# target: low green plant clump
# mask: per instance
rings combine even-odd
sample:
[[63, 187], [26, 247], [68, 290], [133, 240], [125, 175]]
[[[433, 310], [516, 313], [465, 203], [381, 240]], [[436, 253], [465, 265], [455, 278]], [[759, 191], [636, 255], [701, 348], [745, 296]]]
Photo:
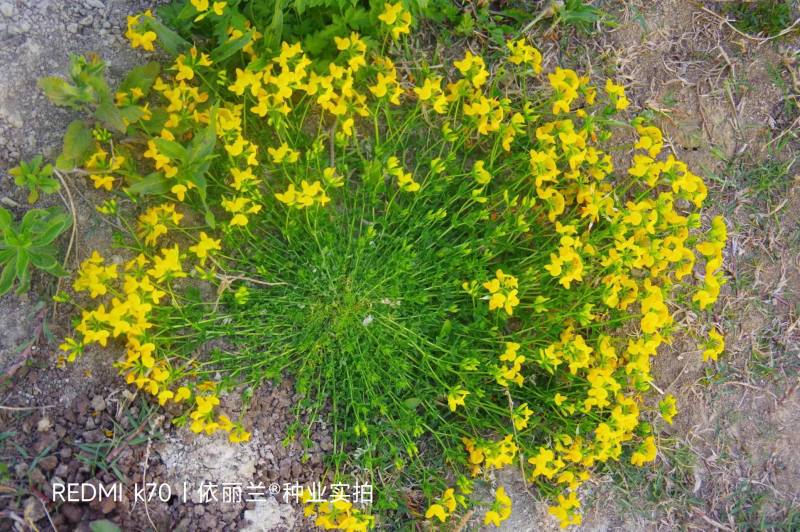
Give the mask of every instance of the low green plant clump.
[[757, 0], [744, 2], [728, 2], [722, 5], [723, 13], [735, 17], [734, 25], [743, 32], [755, 34], [763, 34], [769, 36], [774, 36], [780, 33], [792, 24], [793, 18], [792, 0]]
[[[129, 18], [127, 36], [134, 47], [153, 52], [156, 40], [173, 60], [163, 72], [155, 62], [134, 70], [109, 100], [99, 60], [73, 59], [71, 81], [45, 80], [43, 85], [55, 103], [73, 103], [93, 113], [93, 120], [73, 126], [84, 142], [69, 142], [70, 178], [84, 176], [110, 196], [97, 210], [125, 229], [116, 240], [129, 253], [127, 264], [110, 263], [95, 250], [74, 277], [75, 332], [61, 347], [70, 361], [92, 344], [125, 351], [117, 365], [127, 382], [180, 411], [173, 421], [198, 433], [226, 432], [234, 443], [250, 439], [246, 424], [219, 411], [221, 392], [244, 386], [244, 398], [263, 381], [291, 376], [302, 398], [289, 436], [307, 441], [314, 424], [323, 420], [333, 431], [334, 449], [327, 461], [339, 479], [356, 471], [380, 487], [374, 516], [344, 500], [320, 502], [305, 496], [307, 511], [321, 527], [363, 531], [392, 511], [397, 519], [457, 520], [471, 504], [472, 482], [505, 467], [517, 468], [555, 503], [550, 510], [563, 526], [581, 523], [577, 490], [600, 464], [626, 460], [639, 467], [656, 459], [655, 423], [672, 423], [677, 399], [668, 394], [654, 407], [644, 401], [652, 386], [650, 360], [675, 331], [675, 308], [710, 309], [719, 294], [726, 229], [721, 217], [703, 224], [704, 181], [671, 155], [662, 155], [663, 141], [659, 128], [623, 115], [629, 104], [622, 86], [608, 80], [598, 88], [587, 77], [562, 67], [543, 75], [541, 53], [524, 39], [507, 41], [504, 61], [490, 70], [483, 58], [468, 51], [448, 63], [404, 55], [414, 19], [401, 1], [369, 11], [370, 22], [382, 32], [373, 42], [354, 32], [334, 36], [336, 52], [329, 58], [308, 54], [300, 42], [271, 43], [244, 3], [192, 0], [175, 12], [183, 32], [195, 30], [193, 44], [148, 13]], [[482, 516], [485, 523], [497, 525], [510, 515], [512, 503], [502, 486]], [[410, 485], [429, 500], [424, 516], [417, 514], [400, 492]], [[703, 345], [705, 359], [717, 359], [725, 343], [713, 327]], [[129, 200], [135, 201], [135, 222], [126, 215]]]

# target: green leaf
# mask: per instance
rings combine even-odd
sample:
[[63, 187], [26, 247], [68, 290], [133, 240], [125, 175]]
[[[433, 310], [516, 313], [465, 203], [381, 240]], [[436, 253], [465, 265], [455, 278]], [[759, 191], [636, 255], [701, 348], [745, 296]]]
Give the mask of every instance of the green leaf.
[[179, 34], [165, 26], [157, 20], [152, 18], [147, 18], [143, 20], [143, 26], [155, 32], [162, 47], [171, 55], [177, 55], [190, 46], [189, 42], [182, 38]]
[[30, 257], [30, 262], [36, 267], [44, 270], [48, 270], [58, 264], [55, 258], [50, 254], [43, 253], [39, 254], [31, 252]]
[[56, 161], [56, 168], [63, 170], [71, 170], [81, 165], [86, 159], [86, 157], [92, 145], [92, 137], [91, 132], [83, 120], [76, 120], [70, 123], [64, 136], [62, 153]]
[[117, 525], [112, 522], [108, 520], [103, 519], [91, 522], [89, 525], [91, 532], [121, 532], [121, 529]]
[[278, 50], [280, 46], [283, 29], [283, 0], [276, 0], [273, 16], [269, 29], [266, 33], [271, 36], [269, 43], [270, 47], [274, 50]]
[[51, 275], [58, 277], [65, 277], [69, 275], [69, 271], [68, 273], [59, 262], [55, 262], [52, 267], [48, 268], [43, 268], [41, 269]]
[[212, 153], [216, 144], [216, 133], [215, 129], [216, 117], [216, 109], [212, 109], [210, 122], [209, 126], [203, 129], [190, 143], [188, 157], [186, 160], [187, 163], [196, 163], [202, 161]]
[[12, 214], [6, 209], [0, 206], [0, 230], [6, 231], [4, 230], [10, 229], [13, 219]]
[[172, 160], [177, 160], [182, 162], [186, 162], [190, 160], [186, 148], [177, 142], [162, 138], [155, 138], [154, 141], [159, 152]]
[[26, 267], [18, 277], [19, 283], [17, 288], [15, 292], [18, 296], [28, 291], [30, 287], [31, 270]]
[[136, 122], [141, 119], [144, 115], [144, 111], [137, 105], [127, 105], [127, 106], [119, 108], [118, 109], [123, 119], [128, 123], [132, 123]]
[[0, 296], [4, 295], [9, 292], [12, 286], [15, 275], [15, 266], [12, 262], [8, 262], [5, 266], [0, 277]]
[[72, 220], [70, 215], [63, 213], [50, 221], [48, 227], [40, 234], [33, 238], [33, 244], [37, 246], [46, 246], [50, 244], [61, 234], [72, 225]]
[[240, 37], [231, 41], [225, 42], [214, 49], [211, 53], [212, 60], [216, 63], [223, 61], [249, 44], [252, 40], [252, 30], [250, 30]]
[[20, 249], [17, 254], [15, 268], [17, 278], [22, 279], [25, 273], [28, 269], [30, 262], [30, 255], [24, 250]]
[[37, 85], [43, 90], [45, 94], [52, 103], [58, 106], [67, 106], [77, 108], [73, 99], [76, 94], [76, 89], [65, 80], [59, 77], [53, 76], [38, 79]]
[[86, 84], [94, 90], [94, 98], [92, 98], [92, 102], [99, 105], [108, 104], [113, 105], [113, 100], [111, 90], [101, 71], [100, 73], [88, 75], [88, 72], [85, 76]]
[[[179, 12], [175, 17], [182, 20], [194, 19], [198, 14], [197, 9], [192, 6], [188, 1]], [[168, 6], [162, 6], [159, 11], [159, 14], [163, 20], [169, 24], [169, 20], [164, 18], [163, 14], [165, 14], [160, 10], [166, 7], [174, 7], [176, 4], [168, 4]]]
[[409, 398], [404, 401], [404, 405], [408, 407], [409, 409], [414, 410], [421, 402], [420, 398], [413, 397]]
[[19, 226], [19, 233], [27, 233], [45, 218], [49, 214], [46, 210], [37, 208], [28, 210], [23, 216], [22, 220]]
[[206, 204], [205, 213], [205, 221], [208, 226], [212, 229], [214, 229], [216, 224], [215, 217], [213, 213], [210, 210]]
[[156, 62], [149, 62], [147, 64], [133, 68], [126, 77], [119, 87], [119, 91], [124, 92], [128, 92], [134, 88], [139, 88], [146, 96], [151, 88], [160, 71], [160, 65]]
[[104, 102], [97, 106], [95, 110], [95, 117], [109, 127], [119, 132], [124, 133], [127, 128], [122, 115], [117, 107], [112, 102]]
[[129, 193], [137, 195], [160, 194], [165, 194], [169, 189], [167, 181], [161, 173], [152, 173], [131, 185], [127, 190]]

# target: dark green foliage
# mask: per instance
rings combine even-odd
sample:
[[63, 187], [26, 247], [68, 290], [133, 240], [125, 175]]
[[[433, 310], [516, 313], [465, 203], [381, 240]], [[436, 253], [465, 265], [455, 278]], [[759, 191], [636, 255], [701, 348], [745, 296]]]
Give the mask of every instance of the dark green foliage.
[[764, 34], [770, 36], [776, 35], [792, 24], [792, 6], [790, 0], [761, 0], [757, 1], [728, 3], [723, 5], [723, 12], [735, 19], [734, 25], [743, 32], [755, 34]]
[[0, 288], [0, 295], [7, 293], [12, 288], [14, 281], [18, 280], [17, 294], [22, 294], [30, 288], [31, 266], [56, 276], [64, 276], [66, 273], [57, 259], [57, 248], [52, 244], [58, 236], [71, 226], [72, 218], [60, 208], [56, 207], [45, 209], [32, 209], [25, 213], [19, 225], [15, 225], [11, 213], [0, 206]]

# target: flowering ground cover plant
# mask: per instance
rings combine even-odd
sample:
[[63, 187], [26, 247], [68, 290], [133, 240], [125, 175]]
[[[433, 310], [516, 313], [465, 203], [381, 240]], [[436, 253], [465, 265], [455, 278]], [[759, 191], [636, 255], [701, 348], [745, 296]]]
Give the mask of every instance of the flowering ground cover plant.
[[[70, 82], [49, 80], [43, 84], [54, 102], [89, 108], [95, 120], [70, 129], [86, 142], [64, 142], [74, 177], [84, 176], [110, 196], [98, 209], [120, 227], [119, 245], [129, 252], [127, 263], [114, 264], [95, 251], [82, 265], [73, 282], [77, 311], [75, 334], [61, 346], [70, 361], [92, 344], [125, 352], [116, 365], [127, 381], [178, 413], [173, 421], [197, 433], [227, 432], [232, 443], [249, 440], [248, 427], [219, 410], [220, 392], [240, 387], [246, 395], [265, 380], [292, 377], [302, 398], [290, 436], [305, 439], [312, 428], [301, 417], [332, 426], [335, 445], [328, 464], [340, 477], [357, 472], [378, 484], [377, 519], [385, 512], [444, 523], [466, 513], [473, 482], [505, 467], [516, 468], [554, 502], [550, 510], [563, 526], [581, 523], [577, 490], [600, 464], [623, 460], [643, 466], [657, 457], [655, 424], [673, 422], [675, 397], [651, 401], [650, 360], [675, 331], [674, 308], [709, 309], [719, 294], [726, 229], [721, 218], [701, 218], [707, 187], [685, 164], [662, 152], [662, 132], [639, 118], [627, 118], [625, 89], [610, 79], [597, 87], [588, 77], [562, 67], [543, 73], [541, 54], [524, 39], [508, 41], [504, 59], [493, 66], [469, 50], [444, 65], [405, 62], [404, 42], [414, 22], [402, 2], [376, 6], [371, 15], [384, 36], [377, 42], [353, 33], [336, 37], [335, 60], [312, 58], [297, 41], [273, 46], [238, 3], [191, 1], [180, 14], [197, 32], [192, 44], [147, 13], [130, 18], [127, 35], [132, 45], [152, 52], [158, 40], [172, 62], [162, 71], [156, 62], [135, 70], [112, 96], [102, 78], [102, 61], [74, 58]], [[361, 530], [374, 526], [377, 517], [344, 501], [307, 505], [306, 512], [325, 528]], [[483, 523], [497, 525], [510, 515], [512, 502], [501, 485], [483, 513]], [[418, 516], [399, 493], [402, 486], [413, 486], [427, 497], [428, 508]], [[716, 359], [723, 348], [720, 332], [710, 330], [703, 357]]]

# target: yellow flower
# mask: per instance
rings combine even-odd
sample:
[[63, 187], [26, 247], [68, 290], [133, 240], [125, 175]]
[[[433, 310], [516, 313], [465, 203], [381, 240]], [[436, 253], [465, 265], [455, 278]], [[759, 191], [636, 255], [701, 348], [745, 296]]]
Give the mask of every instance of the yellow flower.
[[382, 22], [388, 25], [392, 25], [397, 21], [398, 17], [403, 11], [403, 7], [402, 2], [398, 2], [394, 4], [386, 3], [384, 6], [384, 10], [378, 17]]
[[663, 136], [661, 130], [654, 126], [647, 126], [637, 125], [636, 129], [640, 135], [639, 141], [636, 143], [635, 148], [647, 150], [650, 157], [655, 158], [660, 152], [663, 145]]
[[165, 203], [150, 208], [138, 218], [138, 228], [137, 233], [140, 238], [144, 238], [146, 244], [151, 245], [155, 245], [160, 237], [166, 234], [170, 226], [177, 226], [184, 215], [176, 211], [174, 204], [169, 203]]
[[644, 464], [655, 460], [657, 452], [655, 441], [653, 436], [649, 436], [644, 441], [631, 456], [631, 464], [638, 466], [643, 466]]
[[488, 72], [485, 67], [485, 63], [482, 57], [473, 55], [468, 49], [461, 60], [454, 61], [453, 64], [465, 78], [469, 80], [475, 88], [479, 88], [484, 85], [488, 78]]
[[625, 110], [629, 105], [629, 101], [626, 96], [624, 86], [616, 84], [610, 79], [607, 79], [605, 87], [606, 91], [615, 107], [616, 110]]
[[499, 526], [501, 522], [505, 521], [511, 514], [512, 506], [512, 502], [506, 493], [503, 486], [499, 486], [495, 493], [495, 500], [490, 510], [485, 515], [484, 520], [484, 524], [487, 525]]
[[82, 342], [79, 342], [72, 338], [65, 338], [64, 342], [59, 345], [59, 349], [67, 354], [67, 362], [73, 362], [76, 358], [76, 357], [82, 353], [84, 349], [84, 346]]
[[191, 395], [189, 388], [181, 385], [178, 389], [173, 400], [177, 403], [189, 398]]
[[163, 390], [158, 393], [158, 401], [161, 406], [163, 406], [169, 399], [173, 398], [174, 394], [172, 391], [168, 390]]
[[708, 336], [708, 340], [705, 344], [705, 349], [703, 352], [703, 361], [713, 360], [716, 361], [719, 355], [724, 351], [725, 347], [724, 337], [715, 329], [710, 329]]
[[411, 16], [409, 12], [405, 10], [402, 2], [398, 1], [395, 4], [385, 3], [383, 12], [377, 18], [390, 29], [393, 38], [396, 39], [402, 34], [406, 34], [410, 32]]
[[110, 175], [104, 174], [91, 174], [90, 177], [93, 182], [95, 188], [98, 189], [102, 188], [107, 191], [111, 191], [114, 181], [114, 177]]
[[277, 148], [269, 147], [267, 150], [271, 157], [274, 163], [279, 164], [283, 163], [285, 161], [291, 163], [297, 162], [299, 156], [299, 152], [290, 148], [286, 142], [284, 142]]
[[236, 425], [230, 432], [229, 437], [229, 441], [233, 443], [243, 443], [249, 441], [251, 437], [251, 433], [247, 431], [242, 427], [240, 425]]
[[485, 185], [489, 183], [492, 179], [492, 175], [485, 169], [485, 165], [484, 161], [480, 160], [474, 163], [472, 170], [473, 175], [476, 181], [480, 185]]
[[330, 200], [321, 185], [320, 181], [316, 181], [309, 183], [305, 180], [301, 180], [301, 189], [297, 190], [293, 184], [290, 184], [285, 192], [281, 193], [275, 193], [275, 197], [281, 202], [293, 207], [301, 209], [317, 204], [323, 206], [327, 204]]
[[665, 421], [671, 425], [674, 417], [678, 411], [676, 405], [676, 398], [671, 394], [667, 394], [663, 400], [659, 402], [659, 410], [662, 417]]
[[527, 403], [524, 403], [518, 407], [514, 411], [512, 417], [515, 429], [519, 431], [527, 427], [529, 419], [534, 412], [529, 408]]
[[[150, 30], [140, 33], [137, 29], [140, 23], [140, 17], [143, 15], [127, 16], [127, 30], [125, 35], [129, 40], [133, 49], [140, 47], [147, 51], [154, 51], [154, 47], [153, 42], [158, 38], [155, 32]], [[144, 14], [145, 18], [153, 18], [151, 13], [148, 9]]]
[[437, 503], [430, 505], [425, 514], [425, 519], [430, 519], [434, 517], [438, 518], [441, 523], [447, 520], [448, 516], [443, 506]]
[[189, 247], [188, 249], [197, 256], [201, 264], [204, 264], [206, 259], [212, 251], [217, 250], [217, 251], [221, 250], [221, 240], [210, 238], [204, 231], [200, 231], [200, 238], [197, 244]]
[[573, 525], [580, 525], [582, 521], [581, 516], [577, 511], [580, 505], [576, 495], [575, 491], [571, 491], [568, 496], [558, 495], [559, 505], [548, 507], [548, 512], [559, 520], [561, 529]]
[[542, 68], [541, 66], [542, 58], [541, 53], [535, 48], [527, 44], [524, 38], [514, 41], [508, 41], [506, 45], [510, 52], [509, 59], [510, 62], [517, 65], [524, 64], [531, 66], [536, 74], [540, 73]]
[[513, 276], [505, 274], [499, 268], [496, 272], [496, 278], [486, 282], [482, 285], [490, 292], [489, 303], [489, 309], [494, 310], [498, 308], [503, 308], [509, 316], [513, 315], [513, 308], [518, 305], [520, 301], [517, 296], [517, 278]]
[[450, 410], [454, 412], [459, 404], [465, 406], [465, 397], [471, 393], [460, 386], [457, 386], [449, 392], [447, 397]]
[[106, 294], [108, 290], [109, 281], [117, 279], [117, 266], [113, 264], [109, 266], [103, 266], [104, 259], [95, 249], [90, 257], [82, 262], [76, 278], [73, 284], [73, 288], [77, 291], [88, 291], [92, 299]]
[[457, 504], [454, 488], [446, 489], [441, 498], [427, 509], [425, 516], [426, 520], [435, 517], [442, 522], [446, 521], [450, 515], [455, 511]]
[[154, 257], [153, 262], [153, 267], [147, 273], [160, 282], [168, 279], [172, 279], [186, 277], [186, 273], [183, 271], [180, 259], [180, 253], [178, 243], [171, 248], [161, 248], [161, 256]]

